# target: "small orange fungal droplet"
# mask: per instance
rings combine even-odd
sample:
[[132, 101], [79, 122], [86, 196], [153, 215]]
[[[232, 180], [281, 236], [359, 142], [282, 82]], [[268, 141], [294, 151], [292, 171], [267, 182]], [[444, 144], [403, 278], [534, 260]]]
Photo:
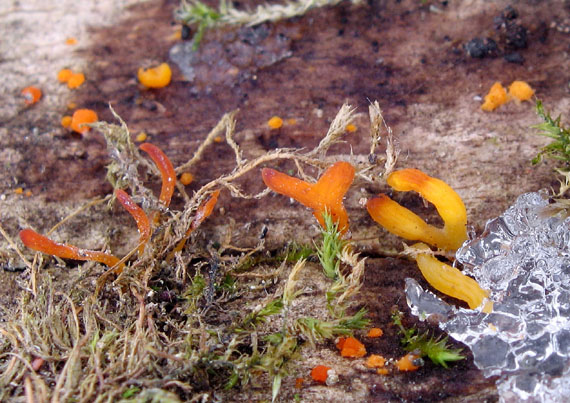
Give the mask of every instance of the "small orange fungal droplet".
[[277, 116], [272, 116], [267, 123], [271, 130], [272, 129], [278, 129], [282, 127], [283, 125], [283, 119]]
[[83, 73], [75, 73], [67, 80], [67, 84], [70, 89], [74, 89], [78, 88], [84, 83], [85, 79], [85, 77]]
[[68, 128], [71, 126], [72, 122], [72, 117], [67, 115], [65, 116], [63, 116], [61, 120], [61, 124], [64, 128]]
[[148, 88], [162, 88], [166, 86], [171, 82], [172, 72], [169, 65], [167, 63], [163, 63], [158, 66], [151, 68], [145, 69], [139, 68], [137, 75], [139, 82], [144, 86]]
[[296, 378], [295, 383], [295, 388], [298, 389], [302, 389], [304, 381], [304, 379], [302, 378]]
[[500, 82], [495, 82], [485, 97], [485, 101], [481, 107], [482, 110], [487, 111], [493, 111], [493, 110], [507, 102], [508, 100], [507, 94], [505, 89]]
[[25, 194], [26, 197], [31, 197], [32, 195], [32, 191], [30, 190], [26, 190], [24, 194]]
[[530, 86], [529, 84], [523, 81], [519, 81], [517, 80], [512, 83], [509, 87], [509, 95], [513, 98], [518, 102], [530, 100], [534, 94], [534, 90]]
[[141, 132], [136, 136], [135, 141], [138, 142], [142, 142], [146, 141], [148, 136], [147, 135], [145, 132]]
[[77, 44], [77, 39], [73, 37], [70, 37], [66, 39], [65, 44], [68, 45], [73, 45]]
[[385, 366], [386, 360], [385, 358], [380, 355], [372, 354], [367, 359], [365, 365], [369, 368], [381, 368]]
[[42, 95], [42, 91], [38, 88], [33, 86], [31, 86], [24, 88], [21, 92], [21, 93], [24, 97], [24, 102], [25, 100], [26, 105], [32, 105], [39, 101], [41, 99]]
[[357, 127], [353, 124], [348, 124], [345, 128], [346, 131], [350, 133], [352, 133], [356, 131], [357, 129]]
[[22, 187], [17, 187], [19, 188], [14, 189], [14, 193], [20, 195], [24, 193], [24, 191]]
[[58, 81], [62, 83], [66, 83], [70, 78], [73, 74], [72, 70], [67, 68], [59, 71], [57, 77]]
[[85, 124], [93, 123], [97, 121], [98, 119], [96, 112], [90, 109], [79, 109], [74, 112], [72, 118], [71, 125], [71, 129], [79, 133], [84, 134], [90, 130], [89, 126], [85, 126]]
[[382, 329], [378, 328], [371, 328], [366, 336], [372, 338], [377, 338], [382, 336], [383, 334], [383, 333]]
[[414, 361], [420, 357], [416, 355], [411, 353], [407, 353], [404, 357], [401, 358], [395, 363], [398, 370], [404, 372], [415, 371], [420, 368], [420, 367], [414, 364]]
[[311, 378], [315, 381], [321, 383], [326, 383], [326, 381], [328, 377], [328, 372], [331, 368], [327, 366], [323, 365], [319, 365], [315, 367], [314, 367], [311, 372]]
[[77, 108], [77, 104], [75, 102], [71, 101], [67, 103], [66, 107], [71, 110], [75, 109]]
[[342, 357], [351, 358], [358, 358], [362, 357], [366, 354], [366, 350], [364, 345], [354, 337], [348, 337], [346, 338], [341, 338], [337, 344], [337, 348], [339, 348]]
[[180, 177], [180, 182], [185, 186], [189, 185], [193, 180], [194, 178], [192, 174], [187, 172], [184, 172]]

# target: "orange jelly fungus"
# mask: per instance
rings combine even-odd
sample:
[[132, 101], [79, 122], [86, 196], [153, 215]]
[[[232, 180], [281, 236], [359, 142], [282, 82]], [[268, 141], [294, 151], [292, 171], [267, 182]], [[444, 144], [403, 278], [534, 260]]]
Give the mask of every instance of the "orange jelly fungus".
[[194, 179], [193, 175], [190, 173], [186, 172], [182, 174], [181, 173], [180, 180], [181, 184], [185, 186], [186, 186], [192, 183]]
[[519, 102], [530, 100], [534, 94], [534, 90], [530, 86], [529, 84], [523, 81], [517, 81], [512, 82], [508, 90], [510, 96]]
[[484, 103], [482, 104], [481, 109], [485, 111], [492, 111], [498, 107], [502, 105], [508, 101], [507, 93], [505, 89], [500, 82], [495, 82], [484, 99]]
[[348, 216], [343, 204], [343, 198], [352, 183], [354, 177], [355, 171], [352, 165], [347, 162], [340, 161], [334, 164], [326, 170], [315, 184], [310, 184], [304, 181], [269, 168], [262, 169], [262, 177], [265, 184], [274, 191], [294, 199], [312, 210], [314, 215], [323, 228], [325, 226], [323, 214], [326, 210], [332, 216], [333, 220], [338, 226], [340, 232], [345, 233], [348, 229]]
[[144, 143], [139, 146], [142, 151], [146, 152], [153, 161], [161, 173], [162, 179], [162, 186], [159, 199], [165, 207], [169, 206], [174, 190], [176, 182], [176, 174], [171, 161], [160, 148], [150, 143]]
[[367, 359], [365, 365], [369, 368], [381, 368], [385, 366], [386, 360], [383, 356], [372, 354]]
[[283, 125], [283, 119], [277, 116], [274, 116], [270, 118], [267, 123], [271, 130], [272, 129], [278, 129], [282, 127]]
[[[115, 256], [102, 252], [83, 249], [70, 245], [58, 243], [30, 229], [24, 229], [19, 233], [20, 238], [26, 247], [47, 254], [67, 259], [71, 259], [85, 261], [94, 261], [102, 263], [110, 267], [117, 265], [120, 260]], [[120, 272], [123, 268], [124, 264], [120, 264], [117, 268]]]
[[351, 358], [358, 358], [362, 357], [366, 354], [366, 350], [364, 345], [354, 337], [341, 337], [336, 345], [340, 352], [342, 357]]
[[318, 365], [311, 370], [311, 378], [315, 381], [321, 383], [326, 383], [326, 381], [328, 377], [328, 372], [331, 368], [327, 366], [322, 365]]
[[145, 69], [139, 68], [137, 75], [139, 82], [144, 86], [148, 88], [162, 88], [166, 86], [171, 82], [172, 72], [169, 65], [167, 63], [163, 63], [156, 67]]
[[70, 78], [73, 74], [72, 70], [67, 68], [59, 71], [57, 77], [58, 81], [62, 83], [66, 83]]
[[444, 222], [444, 227], [440, 229], [428, 224], [416, 214], [392, 200], [387, 196], [382, 194], [367, 201], [367, 209], [372, 218], [390, 232], [408, 240], [419, 240], [443, 249], [452, 250], [458, 249], [467, 238], [466, 224], [467, 222], [466, 209], [460, 197], [451, 187], [441, 180], [431, 177], [416, 169], [403, 169], [392, 173], [387, 179], [388, 184], [397, 191], [417, 191], [425, 199], [434, 205]]
[[415, 371], [421, 367], [416, 365], [414, 363], [415, 359], [416, 360], [420, 357], [416, 355], [411, 353], [408, 353], [397, 361], [396, 361], [395, 365], [398, 370], [404, 372]]
[[68, 88], [73, 89], [79, 88], [84, 82], [85, 81], [85, 77], [83, 73], [73, 73], [71, 76], [67, 81]]
[[79, 133], [83, 134], [87, 133], [90, 129], [86, 124], [97, 122], [98, 118], [96, 112], [90, 109], [77, 109], [73, 114], [71, 124], [71, 129]]
[[367, 337], [372, 338], [377, 338], [382, 336], [383, 334], [383, 333], [382, 329], [378, 328], [372, 328], [368, 331], [367, 336]]
[[65, 128], [70, 128], [72, 123], [72, 117], [67, 115], [65, 116], [63, 116], [61, 120], [61, 125]]
[[33, 86], [29, 86], [29, 87], [24, 88], [21, 92], [24, 98], [26, 105], [32, 105], [39, 101], [41, 99], [42, 95], [42, 91], [38, 88]]
[[117, 199], [123, 207], [134, 219], [137, 225], [139, 236], [139, 241], [140, 245], [138, 250], [139, 254], [143, 253], [146, 244], [150, 238], [151, 234], [151, 228], [149, 218], [141, 207], [139, 207], [125, 191], [121, 189], [115, 189], [115, 195]]

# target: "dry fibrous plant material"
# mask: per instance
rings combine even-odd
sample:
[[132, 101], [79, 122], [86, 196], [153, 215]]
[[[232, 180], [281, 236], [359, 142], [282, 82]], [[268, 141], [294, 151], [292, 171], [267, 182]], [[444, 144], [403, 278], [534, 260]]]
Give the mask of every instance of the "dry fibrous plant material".
[[[348, 246], [334, 253], [345, 270], [329, 285], [338, 307], [325, 317], [295, 316], [291, 302], [303, 293], [298, 281], [299, 273], [307, 268], [302, 252], [255, 267], [256, 273], [237, 273], [236, 269], [252, 256], [264, 252], [263, 234], [257, 248], [230, 247], [231, 231], [218, 237], [219, 245], [210, 244], [206, 249], [180, 247], [214, 209], [219, 192], [227, 189], [233, 197], [262, 198], [268, 190], [250, 195], [235, 182], [245, 175], [257, 175], [261, 184], [259, 168], [271, 162], [290, 160], [298, 167], [309, 166], [321, 172], [339, 159], [327, 154], [330, 146], [342, 140], [341, 129], [353, 120], [354, 109], [344, 104], [320, 144], [314, 150], [278, 149], [253, 159], [243, 153], [235, 134], [235, 111], [224, 115], [189, 160], [173, 169], [178, 174], [198, 163], [218, 135], [225, 132], [226, 140], [235, 157], [235, 168], [209, 181], [190, 196], [183, 193], [184, 209], [176, 211], [169, 207], [170, 188], [159, 197], [145, 185], [147, 179], [140, 176], [145, 172], [152, 178], [166, 175], [131, 142], [127, 125], [116, 115], [120, 125], [98, 122], [91, 126], [105, 134], [111, 162], [108, 169], [108, 179], [115, 189], [124, 189], [121, 198], [140, 207], [131, 210], [140, 234], [139, 243], [118, 262], [126, 267], [113, 282], [114, 272], [92, 262], [77, 270], [70, 268], [61, 283], [51, 281], [52, 273], [63, 270], [39, 255], [25, 263], [32, 269], [29, 284], [23, 287], [17, 312], [7, 315], [8, 320], [0, 325], [0, 401], [29, 395], [38, 401], [103, 400], [150, 396], [186, 400], [200, 395], [199, 390], [218, 390], [250, 382], [252, 373], [265, 372], [272, 378], [271, 395], [275, 398], [292, 361], [305, 341], [315, 342], [340, 334], [349, 334], [366, 323], [364, 309], [349, 316], [350, 297], [358, 292], [365, 263]], [[376, 164], [360, 165], [355, 175], [362, 180], [382, 177], [382, 168]], [[86, 204], [54, 227], [59, 228], [92, 206], [115, 199], [110, 195]], [[231, 325], [211, 321], [211, 316], [224, 309], [231, 309], [235, 316]], [[231, 308], [224, 307], [246, 294], [256, 296], [252, 303]], [[291, 266], [292, 272], [288, 279], [282, 278], [282, 273]], [[266, 290], [277, 287], [269, 297]], [[102, 273], [96, 282], [93, 274]], [[143, 218], [150, 211], [148, 223]]]

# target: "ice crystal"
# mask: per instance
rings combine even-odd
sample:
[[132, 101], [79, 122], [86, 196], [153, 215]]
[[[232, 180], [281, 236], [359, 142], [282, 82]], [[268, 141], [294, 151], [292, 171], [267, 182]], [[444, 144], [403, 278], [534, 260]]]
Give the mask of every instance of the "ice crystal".
[[463, 267], [463, 272], [474, 277], [484, 289], [488, 289], [494, 305], [492, 313], [486, 314], [480, 310], [458, 309], [450, 306], [431, 293], [422, 289], [414, 280], [406, 279], [406, 294], [413, 313], [423, 318], [435, 314], [440, 321], [440, 327], [453, 338], [467, 344], [472, 350], [475, 364], [488, 376], [499, 376], [497, 384], [501, 401], [564, 401], [570, 393], [570, 218], [563, 218], [563, 214], [553, 215], [544, 210], [550, 203], [545, 193], [528, 193], [521, 196], [503, 215], [488, 222], [482, 235], [464, 244], [455, 255]]

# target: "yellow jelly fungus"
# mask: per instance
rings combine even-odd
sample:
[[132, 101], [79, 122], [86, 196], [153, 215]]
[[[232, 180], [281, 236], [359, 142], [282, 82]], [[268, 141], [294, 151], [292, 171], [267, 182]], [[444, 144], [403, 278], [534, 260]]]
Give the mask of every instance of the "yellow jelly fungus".
[[267, 123], [271, 130], [272, 129], [278, 129], [282, 127], [283, 125], [283, 119], [277, 116], [274, 116], [270, 118]]
[[352, 133], [356, 131], [357, 129], [357, 127], [353, 124], [348, 124], [345, 128], [345, 129], [348, 133]]
[[71, 126], [72, 122], [72, 117], [70, 116], [63, 116], [61, 120], [61, 124], [64, 128], [68, 128]]
[[148, 136], [147, 135], [145, 132], [141, 132], [136, 136], [135, 141], [138, 142], [142, 142], [146, 141]]
[[[419, 253], [416, 257], [416, 261], [421, 272], [424, 277], [432, 287], [445, 294], [466, 302], [472, 310], [479, 307], [488, 296], [488, 292], [482, 289], [474, 279], [465, 275], [459, 270], [438, 260], [431, 254], [428, 246], [422, 243], [418, 243], [412, 246], [417, 249], [424, 250], [429, 253]], [[483, 312], [488, 313], [492, 312], [492, 303], [488, 301], [483, 308]]]
[[67, 81], [68, 88], [73, 89], [79, 88], [84, 82], [85, 81], [85, 77], [83, 73], [74, 73]]
[[530, 86], [529, 84], [523, 81], [514, 81], [509, 87], [509, 95], [516, 101], [520, 102], [530, 100], [534, 94], [534, 90]]
[[492, 111], [498, 107], [502, 105], [508, 101], [507, 93], [505, 89], [500, 82], [495, 82], [485, 97], [485, 101], [481, 107], [482, 110], [487, 111]]
[[181, 184], [182, 184], [185, 186], [189, 185], [192, 182], [194, 178], [192, 174], [190, 173], [186, 172], [181, 175], [179, 181], [180, 179]]
[[436, 178], [431, 177], [416, 169], [403, 169], [392, 173], [387, 180], [388, 184], [397, 191], [408, 191], [413, 190], [417, 192], [424, 198], [435, 206], [444, 223], [444, 227], [441, 229], [428, 224], [416, 214], [392, 200], [387, 196], [382, 194], [369, 200], [367, 204], [368, 212], [375, 221], [394, 234], [409, 240], [419, 240], [446, 250], [457, 250], [467, 238], [466, 224], [467, 222], [466, 209], [459, 195], [446, 183]]
[[139, 82], [144, 86], [148, 88], [162, 88], [166, 86], [171, 82], [172, 72], [169, 65], [167, 63], [163, 63], [156, 67], [145, 69], [139, 68], [137, 75]]

